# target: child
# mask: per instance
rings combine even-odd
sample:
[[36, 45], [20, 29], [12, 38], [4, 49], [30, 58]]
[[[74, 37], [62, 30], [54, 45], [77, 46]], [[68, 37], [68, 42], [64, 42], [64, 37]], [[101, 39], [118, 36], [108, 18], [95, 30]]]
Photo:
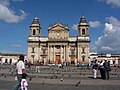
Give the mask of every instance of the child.
[[27, 74], [25, 73], [22, 74], [21, 86], [21, 90], [28, 90], [27, 85], [28, 87], [28, 84], [26, 78]]

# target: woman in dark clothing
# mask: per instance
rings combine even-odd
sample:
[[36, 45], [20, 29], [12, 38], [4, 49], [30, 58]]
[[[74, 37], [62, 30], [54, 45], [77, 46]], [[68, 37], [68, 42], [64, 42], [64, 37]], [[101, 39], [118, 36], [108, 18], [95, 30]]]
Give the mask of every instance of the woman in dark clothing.
[[101, 79], [105, 79], [105, 70], [103, 65], [104, 63], [103, 59], [100, 63], [99, 68], [101, 76]]
[[97, 74], [98, 67], [97, 60], [95, 60], [92, 67], [93, 71], [93, 78], [96, 79], [98, 77], [96, 76]]

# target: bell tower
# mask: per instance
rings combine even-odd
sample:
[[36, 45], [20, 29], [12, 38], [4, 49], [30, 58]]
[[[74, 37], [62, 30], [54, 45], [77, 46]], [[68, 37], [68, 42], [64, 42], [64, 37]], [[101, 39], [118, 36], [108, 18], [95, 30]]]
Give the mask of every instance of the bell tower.
[[78, 57], [77, 55], [78, 63], [87, 63], [85, 64], [89, 63], [89, 50], [90, 42], [88, 28], [89, 30], [89, 26], [87, 22], [85, 17], [83, 16], [82, 16], [78, 25], [78, 33], [79, 31], [77, 38], [77, 49]]
[[35, 17], [30, 27], [30, 37], [40, 37], [40, 31], [41, 27], [40, 26], [38, 17]]
[[78, 25], [78, 29], [79, 33], [78, 37], [88, 37], [89, 35], [88, 31], [89, 27], [88, 23], [87, 22], [85, 17], [83, 16], [82, 16]]
[[28, 60], [32, 62], [30, 63], [35, 63], [38, 59], [39, 61], [39, 58], [40, 54], [39, 56], [40, 50], [39, 48], [40, 44], [39, 46], [40, 36], [40, 31], [41, 27], [40, 26], [38, 17], [35, 17], [31, 25], [30, 26], [30, 34], [28, 40]]

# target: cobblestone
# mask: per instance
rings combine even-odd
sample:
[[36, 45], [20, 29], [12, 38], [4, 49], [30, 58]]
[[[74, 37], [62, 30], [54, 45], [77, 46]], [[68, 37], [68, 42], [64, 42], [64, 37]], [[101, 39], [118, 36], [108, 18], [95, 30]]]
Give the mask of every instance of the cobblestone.
[[[90, 69], [83, 69], [76, 67], [66, 67], [63, 69], [59, 69], [56, 67], [41, 66], [41, 72], [39, 73], [35, 73], [34, 69], [36, 68], [33, 65], [31, 70], [27, 69], [26, 71], [29, 76], [28, 79], [29, 86], [29, 90], [120, 90], [120, 69], [116, 68], [112, 68], [112, 71], [110, 73], [110, 80], [104, 80], [100, 79], [99, 71], [98, 73], [98, 77], [97, 79], [93, 79], [92, 76], [92, 70]], [[4, 65], [5, 66], [0, 66], [0, 90], [11, 90], [11, 89], [16, 82], [14, 79], [14, 76], [15, 70], [14, 66]]]

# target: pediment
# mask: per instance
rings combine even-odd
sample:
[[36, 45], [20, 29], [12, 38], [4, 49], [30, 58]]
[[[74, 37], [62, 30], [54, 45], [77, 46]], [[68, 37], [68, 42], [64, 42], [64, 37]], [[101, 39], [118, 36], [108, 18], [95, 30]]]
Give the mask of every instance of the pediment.
[[65, 26], [59, 22], [58, 22], [54, 25], [49, 27], [49, 30], [56, 30], [54, 31], [59, 30], [67, 30], [68, 31], [69, 30], [67, 26]]

